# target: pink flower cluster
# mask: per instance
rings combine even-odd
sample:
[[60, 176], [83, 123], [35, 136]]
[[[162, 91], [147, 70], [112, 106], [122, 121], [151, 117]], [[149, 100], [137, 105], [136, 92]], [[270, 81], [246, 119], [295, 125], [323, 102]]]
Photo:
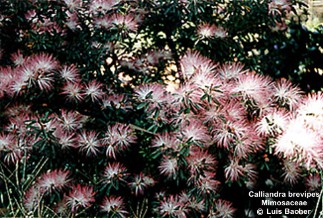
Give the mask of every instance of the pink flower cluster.
[[[103, 112], [106, 108], [128, 111], [143, 111], [145, 122], [157, 128], [148, 129], [119, 122], [109, 122], [99, 130], [89, 127], [91, 113], [85, 115], [76, 109], [61, 106], [58, 111], [49, 113], [45, 119], [27, 103], [5, 106], [6, 121], [1, 125], [0, 150], [8, 164], [17, 164], [31, 157], [36, 144], [44, 138], [33, 135], [32, 131], [46, 132], [52, 136], [45, 139], [63, 152], [77, 152], [85, 161], [94, 158], [104, 158], [108, 160], [100, 175], [97, 184], [78, 183], [73, 179], [74, 173], [63, 169], [50, 170], [40, 175], [25, 193], [24, 206], [28, 211], [35, 211], [40, 201], [55, 193], [59, 193], [61, 197], [60, 201], [55, 203], [55, 211], [64, 216], [90, 207], [98, 202], [102, 212], [126, 217], [129, 213], [125, 202], [128, 197], [118, 193], [122, 186], [132, 197], [145, 196], [162, 181], [169, 182], [178, 182], [182, 184], [181, 194], [168, 193], [168, 187], [162, 188], [154, 198], [157, 206], [156, 211], [162, 216], [188, 217], [193, 212], [213, 214], [214, 216], [233, 217], [234, 210], [232, 203], [217, 197], [210, 207], [205, 201], [206, 196], [216, 196], [224, 184], [239, 182], [251, 189], [256, 186], [260, 169], [254, 160], [260, 161], [264, 164], [269, 161], [268, 157], [274, 155], [282, 162], [281, 175], [286, 183], [294, 184], [301, 179], [301, 174], [307, 170], [322, 167], [323, 163], [323, 94], [317, 92], [304, 97], [299, 88], [285, 80], [273, 81], [268, 77], [243, 69], [243, 65], [238, 63], [218, 64], [194, 51], [188, 51], [180, 59], [180, 74], [182, 81], [172, 92], [167, 91], [167, 87], [157, 83], [148, 83], [136, 86], [130, 94], [116, 94], [108, 87], [94, 79], [84, 83], [76, 65], [61, 65], [52, 55], [41, 53], [26, 57], [19, 52], [12, 55], [12, 61], [15, 67], [1, 67], [0, 82], [1, 98], [20, 99], [33, 95], [33, 90], [39, 90], [46, 96], [54, 92], [69, 105], [91, 104]], [[157, 164], [149, 167], [144, 171], [132, 172], [125, 160], [128, 151], [140, 148], [140, 139], [150, 144], [148, 148]], [[311, 175], [305, 181], [310, 190], [320, 186], [316, 175]], [[98, 189], [102, 186], [109, 186], [108, 195], [99, 197]], [[221, 181], [218, 176], [219, 171], [223, 172], [225, 181]], [[224, 165], [224, 169], [218, 167], [219, 160]], [[225, 158], [219, 157], [217, 153], [225, 154]], [[157, 64], [158, 60], [151, 60], [151, 64]], [[186, 179], [183, 183], [183, 175]]]

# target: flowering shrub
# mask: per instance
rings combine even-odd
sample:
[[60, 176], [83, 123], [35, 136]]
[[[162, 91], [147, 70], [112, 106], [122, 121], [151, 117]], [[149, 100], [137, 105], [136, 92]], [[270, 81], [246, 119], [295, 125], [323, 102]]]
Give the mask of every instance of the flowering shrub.
[[[278, 190], [291, 189], [316, 191], [322, 187], [319, 172], [323, 164], [323, 97], [321, 92], [306, 94], [297, 86], [283, 78], [275, 80], [255, 72], [267, 67], [263, 62], [272, 55], [248, 56], [248, 45], [259, 37], [275, 36], [272, 41], [285, 37], [290, 23], [296, 25], [291, 15], [295, 5], [288, 1], [272, 1], [267, 4], [261, 1], [240, 2], [178, 1], [113, 1], [105, 0], [83, 1], [79, 0], [47, 1], [5, 1], [0, 7], [1, 46], [0, 91], [0, 145], [1, 163], [0, 167], [1, 205], [5, 216], [35, 216], [64, 217], [87, 216], [130, 217], [243, 217], [245, 209], [256, 209], [235, 200], [235, 191], [258, 190]], [[244, 30], [244, 26], [232, 24], [251, 16], [247, 12], [263, 19], [252, 24], [260, 28]], [[260, 46], [262, 52], [266, 51], [269, 41], [265, 40], [266, 45]]]

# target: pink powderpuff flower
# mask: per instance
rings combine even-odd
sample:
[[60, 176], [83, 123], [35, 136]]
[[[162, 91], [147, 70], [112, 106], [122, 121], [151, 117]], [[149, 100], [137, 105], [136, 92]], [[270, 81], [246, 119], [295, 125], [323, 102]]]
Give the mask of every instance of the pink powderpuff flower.
[[64, 65], [59, 71], [60, 77], [66, 82], [75, 83], [79, 83], [81, 80], [79, 72], [76, 66], [74, 65], [69, 65], [71, 66]]
[[268, 5], [269, 14], [276, 15], [282, 15], [283, 12], [287, 12], [288, 13], [292, 10], [291, 3], [289, 0], [272, 0]]
[[25, 62], [25, 58], [19, 49], [16, 53], [11, 54], [11, 59], [15, 66], [22, 66]]
[[[28, 81], [26, 80], [28, 83], [33, 85], [39, 88], [40, 90], [49, 92], [53, 87], [54, 80], [52, 72], [47, 72], [35, 70], [31, 68], [30, 69], [26, 68], [25, 67], [24, 73], [27, 73], [24, 75], [28, 77]], [[32, 74], [27, 75], [30, 71]], [[28, 88], [30, 88], [29, 85]]]
[[307, 190], [311, 191], [312, 192], [320, 190], [322, 186], [321, 185], [321, 178], [319, 174], [317, 173], [309, 175], [306, 179], [305, 184], [307, 188]]
[[70, 30], [74, 31], [78, 29], [82, 30], [81, 29], [81, 27], [80, 22], [78, 16], [79, 15], [75, 12], [71, 13], [70, 11], [67, 11], [65, 12], [67, 17], [66, 20], [65, 24]]
[[102, 84], [94, 80], [86, 84], [85, 83], [84, 90], [84, 95], [90, 97], [93, 103], [99, 100], [103, 97], [104, 93], [102, 90]]
[[214, 30], [214, 34], [215, 38], [219, 38], [223, 39], [221, 38], [226, 38], [228, 34], [227, 30], [224, 28], [220, 26], [219, 26]]
[[160, 202], [159, 211], [160, 215], [162, 215], [162, 217], [172, 217], [185, 218], [187, 217], [186, 213], [188, 213], [188, 212], [187, 208], [183, 207], [186, 206], [182, 204], [179, 200], [177, 196], [175, 196], [171, 195], [171, 196]]
[[144, 175], [145, 174], [141, 173], [140, 174], [135, 176], [133, 182], [130, 182], [129, 185], [133, 192], [136, 196], [141, 195], [143, 195], [146, 188], [153, 186], [155, 183], [154, 179], [152, 177]]
[[45, 173], [40, 176], [37, 180], [37, 186], [42, 193], [46, 193], [50, 192], [50, 193], [54, 190], [60, 190], [67, 185], [70, 181], [69, 176], [69, 172], [65, 170], [55, 169], [57, 170], [52, 170]]
[[63, 0], [64, 3], [70, 11], [74, 11], [80, 9], [82, 5], [82, 1], [80, 0]]
[[160, 173], [166, 175], [168, 177], [176, 177], [177, 172], [179, 167], [178, 165], [177, 158], [172, 158], [165, 156], [162, 159], [162, 160], [159, 167]]
[[112, 25], [110, 18], [110, 16], [108, 15], [106, 15], [102, 17], [98, 17], [94, 18], [94, 26], [99, 29], [104, 29], [108, 30], [111, 29]]
[[279, 105], [287, 108], [291, 111], [297, 107], [300, 101], [302, 96], [301, 97], [302, 92], [299, 87], [295, 86], [289, 81], [285, 79], [281, 79], [273, 85], [273, 98], [275, 102]]
[[68, 217], [70, 212], [67, 207], [67, 197], [68, 196], [64, 195], [63, 199], [56, 204], [53, 209], [56, 214], [61, 217]]
[[229, 148], [229, 146], [233, 146], [235, 144], [236, 140], [239, 140], [243, 138], [243, 136], [247, 134], [250, 130], [245, 120], [240, 121], [238, 120], [234, 122], [227, 121], [229, 122], [223, 122], [218, 124], [218, 126], [213, 128], [212, 133], [214, 142], [216, 142], [219, 148], [220, 147]]
[[293, 185], [297, 183], [301, 176], [302, 171], [300, 167], [299, 163], [295, 162], [291, 160], [286, 159], [283, 163], [283, 168], [282, 168], [284, 172], [282, 176], [284, 177], [284, 182], [288, 183], [291, 185]]
[[[220, 95], [221, 97], [222, 88], [221, 90], [222, 82], [218, 79], [216, 79], [214, 74], [209, 72], [197, 71], [188, 81], [204, 91], [211, 95], [215, 98], [218, 98]], [[213, 91], [213, 89], [216, 89], [216, 91]]]
[[55, 136], [58, 141], [59, 144], [61, 145], [62, 149], [71, 148], [76, 148], [77, 146], [77, 139], [75, 133], [68, 132], [64, 130], [61, 128], [55, 128], [57, 129], [53, 132], [53, 136]]
[[73, 214], [74, 213], [79, 209], [82, 208], [89, 208], [94, 201], [95, 203], [94, 195], [95, 197], [95, 192], [93, 191], [93, 187], [84, 185], [77, 184], [77, 185], [72, 186], [66, 198], [66, 206], [70, 207]]
[[62, 110], [61, 113], [61, 115], [54, 118], [58, 121], [60, 127], [64, 130], [68, 132], [72, 132], [83, 127], [81, 121], [82, 115], [80, 114], [76, 111], [70, 111]]
[[274, 136], [282, 133], [288, 124], [289, 120], [289, 114], [288, 114], [283, 110], [279, 110], [273, 109], [269, 111], [264, 115], [263, 115], [261, 119], [257, 122], [256, 127], [256, 131], [259, 135], [270, 136]]
[[167, 101], [167, 98], [166, 91], [165, 87], [159, 84], [144, 84], [135, 89], [134, 94], [135, 92], [134, 96], [138, 98], [139, 101], [144, 102], [149, 102], [153, 105], [150, 106], [150, 108], [154, 108], [159, 106], [159, 104], [161, 104]]
[[103, 14], [108, 11], [109, 11], [115, 6], [120, 3], [120, 0], [95, 0], [91, 1], [89, 11], [95, 15], [97, 15], [101, 13]]
[[101, 139], [102, 145], [107, 147], [106, 153], [108, 157], [111, 157], [116, 158], [116, 153], [120, 153], [119, 152], [127, 149], [130, 145], [130, 144], [135, 143], [137, 138], [135, 135], [134, 131], [128, 126], [124, 124], [118, 123], [111, 126], [108, 126], [107, 130], [105, 133], [103, 138]]
[[125, 33], [132, 32], [136, 32], [138, 27], [138, 24], [134, 16], [130, 14], [123, 15], [121, 14], [115, 14], [110, 17], [110, 19], [111, 23], [116, 26], [119, 30], [121, 30]]
[[102, 146], [99, 139], [98, 140], [98, 135], [95, 131], [91, 131], [87, 132], [88, 131], [82, 131], [79, 135], [78, 133], [78, 138], [77, 143], [78, 141], [77, 147], [79, 147], [81, 151], [85, 151], [87, 156], [92, 155], [97, 155], [98, 151], [99, 153], [99, 148]]
[[202, 149], [198, 148], [192, 148], [190, 151], [188, 158], [187, 156], [186, 158], [190, 172], [192, 175], [193, 176], [197, 176], [204, 173], [204, 171], [212, 171], [216, 169], [216, 165], [217, 163], [214, 157], [207, 152], [208, 151], [203, 151]]
[[[4, 161], [9, 164], [11, 163], [13, 164], [17, 164], [31, 149], [30, 145], [26, 144], [23, 143], [25, 142], [21, 139], [23, 138], [14, 137], [13, 138], [9, 138], [11, 139], [11, 143], [6, 147], [1, 150], [5, 153], [4, 157]], [[29, 142], [36, 142], [33, 140]]]
[[276, 142], [273, 146], [275, 149], [275, 154], [280, 154], [284, 155], [284, 157], [292, 159], [304, 163], [306, 167], [310, 167], [313, 163], [323, 167], [323, 153], [322, 140], [319, 136], [318, 133], [310, 129], [304, 125], [303, 120], [299, 119], [295, 119], [290, 121], [289, 125], [286, 128], [284, 133], [278, 137]]
[[300, 120], [303, 120], [305, 126], [309, 128], [317, 133], [321, 136], [322, 139], [323, 135], [322, 133], [323, 125], [323, 96], [322, 92], [318, 92], [320, 93], [311, 94], [307, 96], [299, 106], [299, 107], [296, 112], [297, 112], [297, 115]]
[[177, 139], [175, 135], [171, 133], [167, 132], [163, 133], [157, 133], [152, 141], [152, 147], [156, 147], [161, 149], [162, 150], [170, 149], [174, 151], [179, 151], [181, 148], [180, 143], [181, 143], [179, 139]]
[[27, 80], [25, 80], [25, 78], [21, 77], [24, 75], [18, 75], [14, 77], [13, 78], [13, 79], [10, 85], [9, 84], [9, 89], [7, 91], [8, 94], [12, 96], [14, 95], [18, 96], [22, 95], [26, 91], [28, 84]]
[[234, 144], [234, 154], [235, 154], [237, 158], [241, 159], [242, 158], [246, 158], [247, 160], [248, 155], [254, 152], [256, 152], [258, 147], [257, 146], [254, 150], [253, 146], [253, 142], [252, 139], [249, 138], [247, 134], [246, 136], [240, 139], [235, 141]]
[[15, 139], [14, 140], [14, 135], [8, 134], [0, 133], [0, 152], [5, 150], [13, 143]]
[[103, 182], [109, 184], [114, 182], [115, 181], [121, 181], [125, 182], [124, 178], [128, 175], [126, 167], [124, 167], [121, 163], [115, 162], [113, 163], [108, 163], [104, 171], [103, 178]]
[[192, 143], [198, 146], [204, 147], [208, 147], [210, 145], [211, 141], [211, 137], [206, 126], [201, 123], [200, 121], [196, 120], [190, 120], [192, 121], [188, 124], [183, 124], [180, 129], [178, 136], [179, 137], [185, 142], [188, 143]]
[[58, 61], [51, 55], [49, 54], [44, 53], [40, 53], [29, 57], [28, 62], [32, 65], [34, 70], [37, 72], [50, 72], [57, 69], [59, 65]]
[[204, 212], [205, 210], [205, 201], [200, 199], [198, 200], [193, 196], [191, 196], [184, 192], [182, 192], [179, 196], [178, 198], [180, 203], [183, 205], [186, 205], [183, 207], [186, 207], [192, 210], [200, 212]]
[[205, 39], [213, 38], [215, 35], [215, 31], [217, 27], [213, 24], [213, 25], [206, 23], [204, 24], [200, 24], [197, 28], [197, 33], [198, 37], [202, 39], [207, 38]]
[[202, 72], [207, 73], [211, 73], [215, 71], [216, 64], [213, 63], [212, 60], [202, 56], [199, 52], [195, 51], [194, 52], [190, 51], [189, 51], [180, 59], [181, 71], [182, 75], [185, 80], [188, 80], [194, 73], [199, 71]]
[[217, 70], [220, 76], [224, 81], [229, 82], [227, 81], [237, 80], [241, 74], [242, 75], [246, 73], [246, 72], [247, 71], [243, 70], [244, 66], [243, 64], [234, 62], [235, 63], [227, 63], [220, 66]]
[[206, 194], [215, 193], [218, 189], [220, 182], [216, 180], [215, 179], [216, 174], [213, 172], [205, 171], [203, 175], [202, 174], [198, 176], [197, 180], [194, 183], [194, 184], [199, 192], [203, 194]]
[[257, 166], [255, 164], [247, 163], [244, 167], [244, 171], [250, 181], [251, 180], [252, 182], [256, 182], [258, 178]]
[[128, 213], [125, 209], [125, 205], [122, 197], [108, 196], [110, 197], [105, 197], [101, 206], [100, 206], [102, 211], [108, 213], [108, 217], [110, 215], [119, 217], [123, 218], [127, 218], [126, 217]]
[[37, 186], [32, 186], [26, 191], [25, 191], [23, 200], [23, 204], [26, 210], [29, 211], [35, 211], [38, 206], [39, 206], [40, 202], [41, 201], [43, 196], [39, 190]]
[[235, 213], [236, 209], [232, 207], [232, 203], [228, 201], [220, 199], [219, 198], [216, 202], [215, 200], [215, 204], [214, 204], [216, 211], [211, 217], [231, 218], [233, 218]]
[[61, 95], [62, 94], [66, 96], [66, 100], [70, 102], [82, 102], [84, 98], [83, 86], [81, 84], [77, 83], [72, 83], [68, 82], [62, 89]]
[[247, 73], [249, 74], [244, 74], [240, 76], [235, 88], [233, 88], [232, 92], [241, 95], [245, 103], [249, 100], [253, 101], [255, 107], [256, 106], [261, 107], [269, 104], [269, 97], [272, 92], [272, 84], [271, 80], [267, 77], [260, 75], [252, 73]]
[[239, 160], [230, 158], [230, 164], [227, 166], [226, 167], [224, 171], [225, 173], [225, 177], [227, 181], [229, 181], [233, 182], [238, 181], [243, 175], [244, 177], [244, 168], [243, 166], [239, 164]]

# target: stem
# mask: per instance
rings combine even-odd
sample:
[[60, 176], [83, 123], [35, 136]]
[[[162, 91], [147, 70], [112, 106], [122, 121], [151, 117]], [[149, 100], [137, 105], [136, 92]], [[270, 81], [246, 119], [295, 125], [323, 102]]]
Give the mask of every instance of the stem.
[[130, 127], [136, 130], [138, 130], [149, 134], [156, 135], [156, 134], [152, 132], [137, 126], [133, 124], [129, 124]]
[[[318, 209], [319, 203], [323, 193], [323, 187], [320, 192], [319, 198], [316, 205], [314, 215], [313, 217], [317, 217], [316, 216]], [[323, 204], [323, 200], [322, 198], [322, 202]]]

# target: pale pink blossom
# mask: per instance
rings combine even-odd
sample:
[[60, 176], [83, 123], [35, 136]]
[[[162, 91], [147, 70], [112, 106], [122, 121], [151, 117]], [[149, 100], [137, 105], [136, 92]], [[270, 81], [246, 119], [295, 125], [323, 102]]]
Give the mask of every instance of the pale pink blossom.
[[81, 128], [82, 126], [81, 120], [82, 116], [81, 114], [80, 114], [76, 111], [70, 111], [62, 110], [60, 115], [54, 118], [58, 121], [58, 122], [62, 129], [68, 131], [68, 132], [73, 131], [74, 131]]
[[63, 0], [63, 1], [69, 10], [74, 11], [81, 8], [82, 4], [82, 1], [80, 0]]
[[222, 67], [218, 68], [218, 72], [220, 75], [220, 77], [226, 81], [237, 80], [239, 77], [241, 75], [247, 72], [244, 69], [243, 71], [244, 66], [243, 64], [234, 62], [236, 63], [227, 63], [220, 66]]
[[115, 181], [125, 181], [124, 178], [128, 175], [126, 167], [124, 167], [121, 163], [117, 162], [113, 162], [115, 163], [109, 163], [106, 167], [104, 171], [103, 178], [103, 182], [108, 183], [112, 183]]
[[70, 180], [69, 177], [69, 172], [65, 170], [55, 169], [57, 170], [51, 170], [47, 172], [42, 174], [37, 180], [37, 185], [40, 191], [43, 192], [51, 192], [54, 190], [60, 190], [68, 184]]
[[302, 96], [301, 97], [302, 92], [301, 92], [300, 88], [294, 85], [289, 81], [287, 80], [282, 79], [275, 83], [274, 84], [273, 88], [274, 88], [273, 93], [274, 101], [278, 103], [280, 105], [286, 107], [291, 111], [296, 108], [300, 101]]
[[217, 27], [213, 24], [213, 25], [206, 23], [204, 24], [202, 24], [197, 27], [197, 33], [198, 37], [203, 38], [201, 39], [206, 38], [207, 38], [207, 39], [215, 37], [215, 31]]
[[86, 155], [97, 155], [99, 152], [99, 148], [102, 146], [99, 139], [98, 138], [98, 133], [97, 133], [93, 131], [82, 131], [78, 136], [78, 142], [77, 147], [79, 147], [81, 151], [85, 151]]
[[320, 190], [322, 186], [321, 185], [321, 178], [319, 174], [317, 173], [313, 174], [311, 174], [306, 178], [305, 183], [306, 186], [309, 191], [316, 191]]
[[113, 26], [114, 24], [118, 29], [123, 31], [124, 33], [133, 32], [137, 31], [138, 25], [136, 18], [133, 15], [129, 14], [124, 15], [120, 14], [115, 14], [110, 17], [110, 20]]
[[214, 72], [215, 70], [216, 65], [212, 60], [202, 56], [199, 52], [195, 51], [194, 52], [190, 51], [189, 51], [185, 53], [185, 55], [180, 59], [181, 71], [182, 75], [185, 80], [189, 79], [193, 74], [200, 71], [201, 72], [207, 73]]
[[301, 169], [299, 163], [286, 159], [283, 163], [283, 168], [282, 168], [284, 172], [282, 176], [284, 177], [284, 182], [291, 184], [289, 185], [294, 185], [300, 179], [301, 175]]
[[77, 146], [77, 138], [75, 133], [68, 132], [64, 130], [61, 128], [56, 128], [56, 129], [53, 133], [53, 134], [56, 138], [59, 144], [61, 145], [62, 149], [69, 148], [76, 148]]
[[225, 173], [225, 177], [227, 181], [231, 181], [234, 182], [239, 180], [243, 175], [244, 177], [244, 168], [243, 166], [239, 164], [239, 161], [235, 159], [231, 159], [229, 165], [227, 165], [224, 171]]
[[192, 143], [199, 146], [203, 147], [207, 147], [210, 145], [211, 139], [210, 133], [208, 131], [207, 127], [200, 122], [196, 120], [190, 120], [192, 121], [188, 124], [187, 125], [183, 124], [181, 127], [178, 135], [182, 140], [183, 141], [187, 143]]
[[215, 201], [215, 205], [216, 211], [213, 217], [212, 215], [211, 217], [231, 218], [233, 218], [235, 213], [236, 209], [232, 207], [232, 203], [228, 201], [220, 199], [219, 199]]
[[69, 65], [71, 66], [64, 65], [59, 71], [59, 73], [62, 79], [67, 82], [75, 83], [79, 83], [81, 80], [78, 69], [77, 69], [75, 65]]
[[141, 195], [143, 195], [145, 190], [150, 187], [154, 185], [155, 183], [155, 182], [152, 177], [145, 175], [142, 172], [134, 177], [133, 181], [129, 183], [129, 185], [131, 189], [136, 196]]
[[202, 174], [204, 175], [200, 174], [195, 182], [195, 185], [200, 193], [205, 194], [216, 193], [220, 183], [219, 181], [215, 179], [216, 174], [213, 172], [206, 171]]
[[318, 132], [312, 130], [304, 125], [303, 119], [295, 119], [290, 121], [290, 123], [286, 127], [284, 133], [278, 137], [276, 143], [273, 145], [275, 149], [275, 154], [281, 154], [285, 157], [293, 159], [304, 163], [306, 167], [308, 167], [313, 164], [317, 164], [322, 167], [323, 163], [323, 153], [322, 140], [319, 136]]
[[117, 93], [115, 94], [104, 95], [103, 99], [102, 100], [102, 107], [105, 108], [109, 107], [117, 109], [121, 109], [128, 110], [132, 109], [132, 105], [131, 104], [128, 100], [127, 96], [124, 94]]
[[179, 151], [180, 149], [180, 140], [177, 139], [175, 135], [167, 132], [165, 133], [159, 134], [161, 133], [156, 134], [156, 135], [152, 141], [152, 147], [156, 147], [161, 149], [163, 150], [167, 149], [171, 149], [175, 151]]
[[30, 188], [25, 191], [23, 199], [23, 204], [26, 210], [29, 211], [34, 211], [37, 207], [42, 199], [43, 196], [39, 190], [37, 186], [31, 186]]
[[292, 9], [291, 2], [288, 0], [271, 0], [271, 1], [268, 5], [269, 14], [276, 15], [282, 15], [283, 12], [285, 12], [289, 13]]
[[247, 73], [249, 74], [244, 74], [240, 76], [236, 85], [233, 89], [232, 92], [241, 95], [244, 101], [245, 102], [249, 101], [253, 101], [252, 104], [254, 104], [259, 108], [264, 107], [262, 106], [268, 105], [270, 99], [270, 95], [272, 92], [272, 84], [271, 80], [267, 77], [260, 75], [252, 73]]
[[103, 85], [95, 80], [94, 80], [84, 85], [84, 95], [88, 97], [93, 101], [91, 102], [95, 102], [103, 98], [104, 93], [102, 89]]
[[116, 158], [116, 154], [124, 150], [128, 149], [128, 148], [131, 144], [136, 142], [136, 137], [133, 130], [127, 125], [119, 123], [107, 127], [107, 132], [105, 132], [104, 136], [101, 140], [103, 146], [107, 147], [106, 154], [110, 157]]
[[103, 202], [100, 207], [101, 207], [101, 210], [108, 213], [108, 217], [110, 215], [119, 217], [124, 218], [126, 218], [128, 213], [125, 209], [125, 205], [122, 197], [109, 196], [104, 198]]
[[323, 140], [323, 135], [321, 130], [323, 129], [323, 93], [321, 92], [317, 92], [319, 93], [310, 94], [306, 97], [304, 99], [297, 110], [297, 115], [298, 119], [303, 120], [305, 126], [317, 133]]
[[19, 49], [16, 53], [11, 54], [11, 59], [15, 66], [20, 66], [24, 64], [25, 62], [25, 58]]
[[271, 110], [266, 114], [257, 122], [256, 126], [256, 130], [258, 134], [268, 136], [274, 136], [282, 133], [288, 124], [289, 122], [289, 117], [287, 113], [285, 111], [281, 110]]
[[77, 83], [66, 83], [66, 84], [62, 89], [61, 95], [62, 94], [66, 96], [66, 100], [72, 102], [79, 102], [83, 101], [84, 97], [83, 86]]
[[68, 11], [66, 11], [67, 18], [65, 24], [67, 27], [73, 31], [78, 30], [76, 29], [81, 29], [80, 22], [78, 16], [76, 12], [71, 13]]
[[103, 14], [111, 10], [115, 5], [119, 4], [120, 0], [95, 0], [91, 1], [89, 10], [95, 15], [98, 15], [99, 13], [103, 13]]
[[152, 104], [151, 107], [151, 108], [158, 107], [158, 106], [168, 100], [167, 99], [166, 91], [165, 87], [159, 84], [144, 84], [135, 89], [135, 97], [137, 97], [139, 101], [145, 102], [149, 102]]
[[177, 196], [175, 196], [171, 195], [170, 197], [160, 202], [159, 211], [163, 218], [164, 217], [172, 217], [185, 218], [187, 217], [186, 213], [188, 212], [186, 208], [184, 206], [179, 200]]
[[160, 173], [165, 175], [169, 177], [175, 177], [177, 173], [179, 167], [178, 164], [177, 158], [172, 158], [165, 156], [162, 160], [159, 167]]
[[94, 196], [95, 196], [95, 192], [93, 191], [93, 187], [90, 186], [77, 184], [77, 185], [72, 186], [66, 198], [66, 205], [70, 208], [71, 208], [72, 213], [74, 213], [81, 208], [89, 208], [94, 201], [95, 201]]
[[215, 38], [226, 38], [228, 34], [227, 30], [224, 28], [220, 26], [219, 26], [214, 30], [214, 34]]
[[217, 163], [214, 157], [206, 151], [203, 151], [203, 150], [199, 148], [194, 148], [196, 149], [191, 149], [191, 150], [188, 157], [186, 158], [190, 172], [192, 175], [193, 176], [197, 176], [204, 173], [204, 171], [212, 171], [216, 169], [216, 165]]

